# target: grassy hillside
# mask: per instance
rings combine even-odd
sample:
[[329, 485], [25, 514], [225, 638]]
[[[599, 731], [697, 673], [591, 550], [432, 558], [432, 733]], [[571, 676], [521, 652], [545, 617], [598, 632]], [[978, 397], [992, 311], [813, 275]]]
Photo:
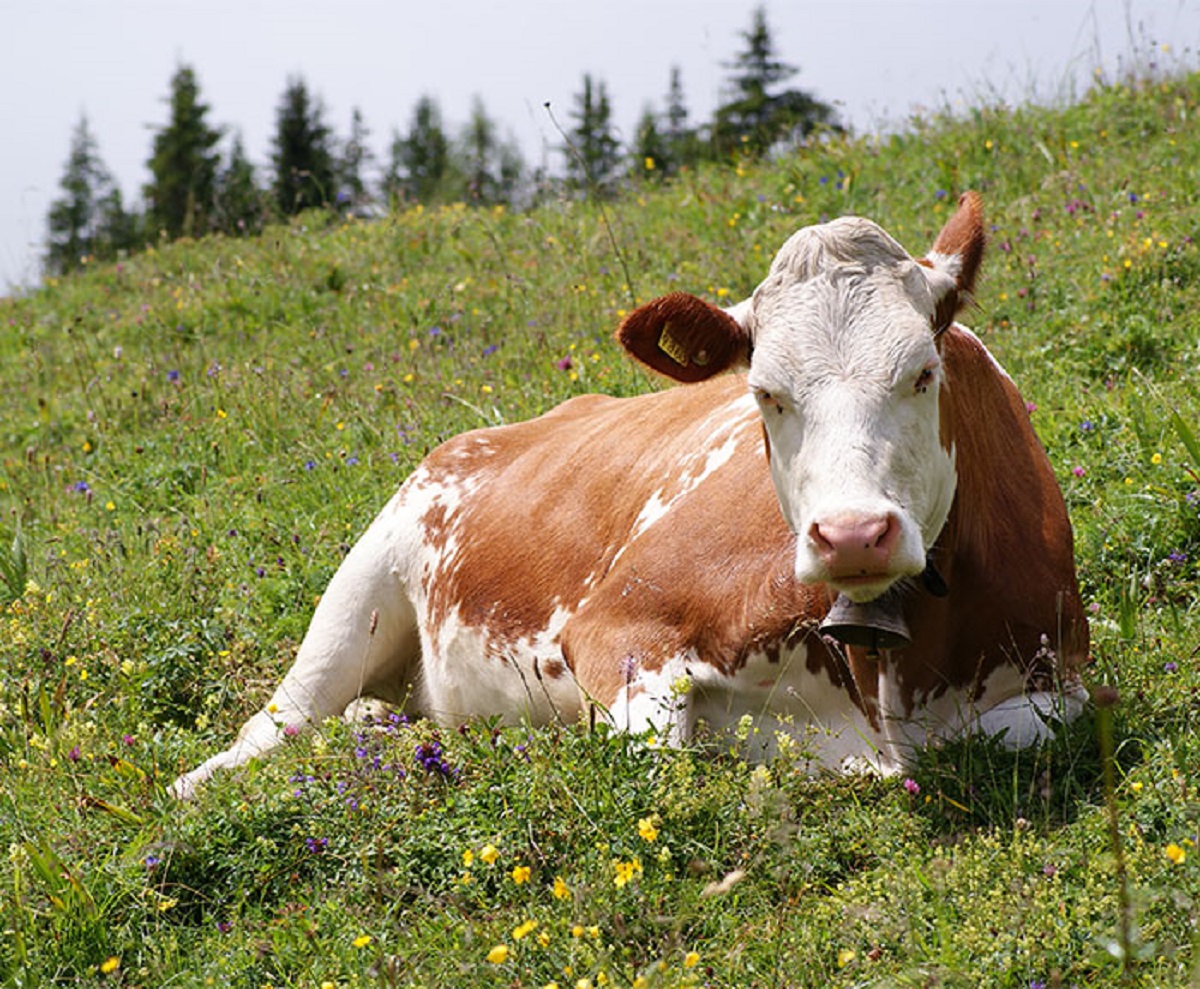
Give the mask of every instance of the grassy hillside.
[[[1200, 75], [1106, 88], [1068, 110], [979, 110], [967, 119], [926, 121], [888, 140], [834, 141], [792, 161], [691, 175], [672, 187], [646, 187], [606, 209], [569, 201], [526, 214], [454, 208], [341, 224], [316, 216], [253, 239], [180, 243], [0, 302], [0, 847], [0, 977], [9, 985], [451, 986], [1184, 986], [1200, 984], [1200, 607], [1196, 599], [1200, 554], [1200, 203]], [[1087, 683], [1120, 696], [1043, 752], [1008, 755], [982, 744], [928, 754], [911, 779], [810, 778], [794, 755], [755, 769], [724, 753], [655, 750], [582, 729], [498, 730], [479, 722], [446, 734], [418, 722], [368, 734], [332, 722], [263, 765], [217, 778], [194, 804], [178, 807], [162, 791], [179, 770], [224, 747], [289, 663], [316, 600], [349, 544], [428, 449], [463, 428], [525, 418], [584, 390], [626, 395], [657, 386], [616, 352], [610, 331], [634, 303], [680, 287], [726, 303], [747, 295], [795, 227], [851, 211], [872, 217], [920, 253], [968, 186], [985, 194], [992, 239], [972, 324], [1021, 385], [1068, 498], [1095, 643]]]

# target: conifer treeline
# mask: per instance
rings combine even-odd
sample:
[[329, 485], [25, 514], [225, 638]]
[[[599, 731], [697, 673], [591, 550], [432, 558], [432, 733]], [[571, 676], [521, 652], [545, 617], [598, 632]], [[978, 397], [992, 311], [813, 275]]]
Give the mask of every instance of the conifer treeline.
[[[386, 161], [378, 165], [368, 146], [369, 130], [359, 108], [353, 110], [347, 136], [337, 137], [327, 120], [325, 106], [300, 77], [290, 78], [277, 106], [269, 167], [262, 172], [247, 157], [240, 131], [212, 125], [193, 68], [181, 64], [170, 81], [168, 122], [155, 132], [140, 206], [129, 207], [103, 161], [85, 115], [75, 128], [61, 184], [62, 195], [50, 205], [45, 270], [61, 274], [94, 260], [110, 259], [163, 239], [258, 232], [265, 223], [317, 206], [367, 215], [408, 203], [468, 202], [524, 206], [547, 194], [610, 195], [624, 182], [661, 180], [704, 161], [732, 161], [796, 147], [818, 126], [838, 127], [832, 108], [805, 91], [777, 88], [798, 71], [777, 58], [763, 8], [758, 8], [742, 38], [745, 47], [727, 67], [729, 100], [716, 109], [712, 122], [691, 125], [679, 68], [671, 68], [665, 110], [645, 107], [632, 141], [622, 145], [613, 127], [611, 105], [604, 81], [585, 74], [573, 104], [563, 152], [565, 171], [560, 177], [528, 168], [513, 138], [501, 138], [481, 99], [475, 99], [469, 120], [457, 135], [449, 134], [434, 96], [421, 96], [403, 133], [394, 129]], [[223, 155], [218, 146], [228, 137], [228, 149]]]

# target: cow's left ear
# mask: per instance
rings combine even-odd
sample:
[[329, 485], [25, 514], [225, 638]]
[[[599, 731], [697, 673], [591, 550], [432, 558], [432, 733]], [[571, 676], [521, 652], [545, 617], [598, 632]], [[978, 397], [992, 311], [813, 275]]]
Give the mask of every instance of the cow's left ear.
[[616, 338], [623, 348], [642, 364], [679, 382], [689, 383], [708, 379], [736, 365], [749, 363], [750, 336], [734, 315], [693, 295], [677, 292], [657, 298], [640, 307], [626, 317], [616, 332]]
[[938, 300], [936, 314], [933, 321], [935, 332], [941, 332], [951, 323], [959, 310], [970, 300], [982, 259], [986, 239], [984, 228], [982, 197], [976, 191], [967, 191], [960, 196], [957, 209], [941, 230], [932, 248], [921, 263], [949, 277], [954, 283]]

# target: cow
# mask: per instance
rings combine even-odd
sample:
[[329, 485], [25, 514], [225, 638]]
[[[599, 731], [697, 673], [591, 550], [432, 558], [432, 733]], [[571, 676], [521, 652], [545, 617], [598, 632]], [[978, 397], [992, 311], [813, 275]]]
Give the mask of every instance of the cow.
[[231, 747], [175, 781], [173, 793], [186, 798], [218, 768], [236, 767], [275, 748], [285, 735], [334, 715], [375, 710], [380, 703], [451, 726], [482, 715], [537, 724], [601, 719], [615, 728], [683, 744], [703, 725], [760, 740], [750, 758], [767, 757], [780, 737], [798, 740], [816, 767], [898, 772], [925, 746], [976, 733], [998, 736], [1010, 748], [1038, 743], [1081, 712], [1088, 696], [1079, 676], [1088, 651], [1088, 630], [1074, 569], [1072, 529], [1056, 479], [1016, 386], [978, 338], [955, 318], [970, 300], [986, 241], [981, 197], [968, 191], [923, 258], [915, 259], [876, 223], [848, 216], [794, 232], [751, 297], [726, 309], [676, 291], [629, 313], [616, 332], [620, 345], [645, 366], [683, 385], [635, 397], [580, 396], [528, 422], [466, 432], [429, 453], [348, 553], [316, 608], [294, 663], [265, 707], [249, 719]]

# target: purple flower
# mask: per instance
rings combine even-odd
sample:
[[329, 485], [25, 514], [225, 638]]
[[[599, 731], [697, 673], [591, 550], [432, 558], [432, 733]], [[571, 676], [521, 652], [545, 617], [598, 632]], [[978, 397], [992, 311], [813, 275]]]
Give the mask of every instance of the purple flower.
[[167, 377], [168, 381], [172, 382], [176, 382], [180, 380], [180, 371], [173, 369], [167, 372]]
[[568, 355], [557, 361], [555, 365], [559, 370], [568, 371], [574, 366], [570, 356]]
[[359, 464], [359, 458], [355, 455], [351, 455], [347, 458], [346, 462], [348, 466], [355, 466]]
[[319, 854], [325, 850], [328, 844], [328, 838], [316, 838], [310, 837], [305, 840], [306, 846], [311, 853]]
[[1178, 666], [1174, 661], [1169, 661], [1165, 663], [1163, 668], [1166, 673], [1171, 674], [1177, 673]]
[[1076, 466], [1072, 469], [1072, 473], [1075, 477], [1080, 478], [1084, 476], [1086, 472], [1082, 466]]
[[135, 737], [129, 733], [123, 735], [122, 740], [125, 745], [131, 747], [135, 744]]
[[484, 357], [488, 357], [495, 353], [498, 349], [498, 345], [492, 344], [485, 348], [481, 355]]
[[77, 482], [72, 486], [72, 490], [81, 493], [86, 493], [90, 491], [90, 487], [86, 481], [81, 480]]
[[305, 470], [310, 471], [314, 470], [317, 465], [315, 461], [310, 459], [311, 460], [306, 461], [304, 465]]
[[920, 793], [920, 785], [913, 778], [906, 778], [902, 784], [905, 790], [911, 795], [916, 795]]
[[161, 861], [157, 856], [151, 854], [146, 856], [144, 860], [144, 864], [147, 869], [152, 869], [159, 865]]

